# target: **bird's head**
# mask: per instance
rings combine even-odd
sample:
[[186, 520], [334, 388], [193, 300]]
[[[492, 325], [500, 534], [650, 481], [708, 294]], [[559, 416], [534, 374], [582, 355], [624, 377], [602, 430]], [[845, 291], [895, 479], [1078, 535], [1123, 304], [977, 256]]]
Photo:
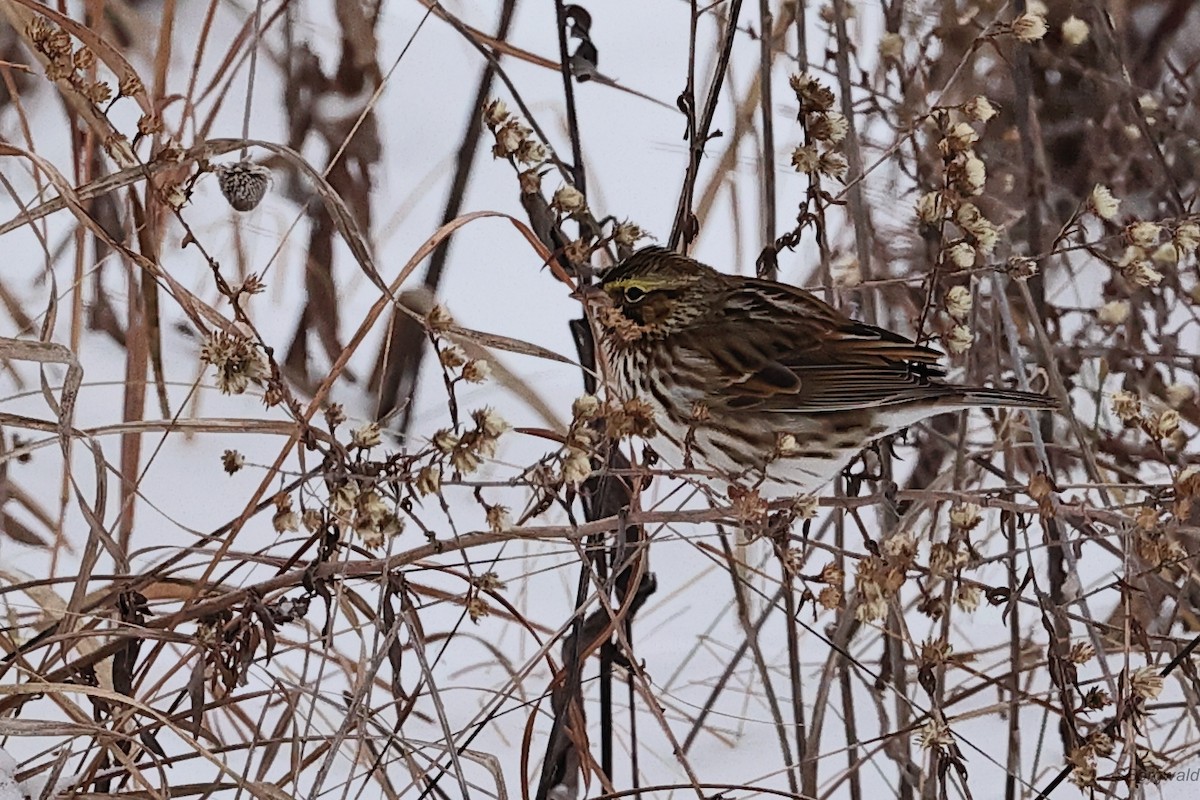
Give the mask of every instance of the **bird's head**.
[[652, 338], [659, 339], [681, 331], [698, 318], [707, 313], [712, 305], [715, 270], [665, 248], [655, 246], [642, 249], [603, 274], [599, 287], [608, 310], [598, 315], [603, 326], [623, 339]]

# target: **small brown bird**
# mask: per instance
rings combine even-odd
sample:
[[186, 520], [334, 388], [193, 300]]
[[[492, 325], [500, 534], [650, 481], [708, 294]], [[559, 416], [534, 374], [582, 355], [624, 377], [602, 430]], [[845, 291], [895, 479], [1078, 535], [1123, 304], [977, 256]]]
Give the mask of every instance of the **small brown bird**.
[[622, 389], [653, 407], [659, 432], [653, 444], [671, 467], [683, 467], [692, 460], [746, 485], [760, 483], [765, 497], [811, 494], [835, 477], [864, 446], [933, 415], [976, 407], [1057, 408], [1057, 403], [1047, 396], [1013, 390], [958, 386], [940, 382], [939, 352], [888, 330], [855, 321], [806, 291], [773, 281], [727, 275], [684, 255], [657, 246], [645, 248], [606, 272], [593, 295], [604, 346]]

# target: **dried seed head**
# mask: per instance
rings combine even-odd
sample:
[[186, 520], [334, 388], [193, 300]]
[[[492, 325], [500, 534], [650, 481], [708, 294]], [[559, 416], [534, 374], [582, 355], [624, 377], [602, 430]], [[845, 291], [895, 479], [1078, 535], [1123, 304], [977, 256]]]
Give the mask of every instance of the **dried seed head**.
[[986, 168], [984, 162], [972, 153], [962, 162], [961, 173], [961, 182], [964, 194], [971, 196], [981, 194], [986, 182]]
[[510, 512], [508, 508], [502, 505], [487, 506], [486, 515], [486, 520], [489, 527], [493, 533], [502, 533], [508, 530], [512, 527], [512, 521]]
[[972, 346], [974, 339], [974, 335], [969, 326], [961, 324], [957, 324], [946, 334], [943, 340], [948, 350], [955, 355], [960, 355], [968, 351]]
[[960, 585], [955, 594], [954, 602], [961, 610], [967, 613], [971, 613], [979, 608], [983, 595], [982, 591], [979, 587], [972, 585]]
[[945, 253], [946, 260], [959, 269], [967, 269], [975, 265], [976, 257], [976, 253], [974, 247], [966, 243], [960, 241], [950, 246]]
[[485, 124], [489, 129], [493, 129], [502, 124], [509, 118], [509, 111], [507, 105], [501, 99], [493, 99], [484, 106], [482, 117]]
[[960, 122], [953, 126], [946, 134], [939, 146], [942, 151], [946, 153], [964, 152], [972, 147], [980, 138], [971, 125], [965, 122]]
[[369, 449], [381, 444], [381, 430], [378, 422], [369, 422], [351, 431], [351, 442], [353, 446], [362, 449]]
[[1151, 665], [1147, 665], [1134, 671], [1130, 677], [1130, 687], [1133, 695], [1144, 700], [1154, 700], [1162, 693], [1164, 686], [1163, 678], [1159, 673], [1159, 669]]
[[955, 741], [953, 735], [942, 720], [932, 719], [921, 728], [919, 739], [920, 745], [923, 749], [930, 750], [948, 748], [954, 745]]
[[1200, 246], [1200, 225], [1190, 222], [1182, 225], [1176, 230], [1173, 239], [1182, 254], [1187, 255], [1191, 255], [1196, 252], [1198, 246]]
[[834, 111], [813, 114], [808, 121], [808, 129], [810, 137], [817, 141], [836, 144], [842, 142], [848, 134], [849, 128], [848, 120], [841, 113]]
[[1012, 24], [1012, 32], [1022, 42], [1031, 43], [1042, 39], [1049, 30], [1044, 15], [1033, 13], [1025, 13], [1016, 18]]
[[441, 486], [441, 470], [435, 466], [425, 466], [418, 473], [414, 486], [417, 492], [423, 496], [435, 493], [439, 491]]
[[972, 298], [969, 288], [962, 286], [955, 286], [947, 291], [945, 298], [945, 307], [948, 314], [958, 320], [965, 320], [972, 310]]
[[445, 306], [439, 303], [434, 305], [426, 315], [426, 323], [431, 330], [436, 332], [446, 330], [453, 325], [453, 319], [448, 310]]
[[456, 448], [459, 442], [459, 438], [454, 432], [449, 429], [441, 429], [433, 435], [431, 442], [436, 449], [443, 453], [450, 453]]
[[808, 174], [816, 172], [819, 164], [820, 158], [819, 154], [815, 146], [808, 145], [806, 146], [799, 146], [794, 149], [791, 156], [791, 162], [796, 171], [801, 173]]
[[495, 142], [493, 149], [493, 156], [497, 158], [506, 158], [516, 154], [526, 140], [531, 131], [520, 123], [517, 119], [512, 118], [497, 127], [494, 132]]
[[955, 503], [949, 511], [949, 520], [952, 527], [957, 530], [966, 532], [972, 530], [982, 522], [981, 507], [973, 502]]
[[245, 458], [238, 450], [226, 449], [222, 456], [222, 464], [224, 471], [231, 475], [237, 472], [244, 466]]
[[646, 232], [633, 222], [625, 221], [616, 225], [613, 235], [614, 242], [620, 247], [633, 247], [638, 241], [647, 237]]
[[586, 200], [583, 194], [572, 185], [564, 185], [555, 192], [551, 202], [551, 207], [567, 215], [577, 215], [586, 210]]
[[600, 401], [595, 395], [587, 394], [576, 398], [572, 405], [572, 413], [573, 419], [580, 421], [584, 421], [592, 419], [599, 413], [600, 407]]
[[985, 123], [998, 114], [996, 109], [988, 99], [984, 96], [980, 95], [973, 98], [965, 103], [962, 109], [964, 115], [971, 120]]
[[491, 370], [490, 363], [485, 359], [473, 359], [465, 364], [461, 373], [464, 380], [471, 383], [480, 384], [486, 382], [491, 376]]
[[793, 74], [790, 79], [790, 84], [801, 106], [801, 112], [823, 112], [831, 109], [835, 101], [835, 96], [831, 90], [809, 75], [805, 74]]
[[1139, 399], [1134, 394], [1120, 389], [1112, 395], [1112, 407], [1114, 412], [1121, 421], [1127, 424], [1135, 424], [1141, 420], [1141, 405]]
[[1064, 42], [1071, 47], [1078, 46], [1086, 41], [1089, 37], [1090, 29], [1086, 22], [1072, 15], [1065, 20], [1061, 26], [1061, 32]]
[[459, 346], [455, 344], [450, 344], [440, 349], [438, 354], [440, 363], [448, 369], [455, 369], [464, 365], [467, 361], [467, 357], [464, 350]]
[[471, 415], [476, 424], [479, 433], [488, 438], [495, 439], [512, 428], [493, 408], [485, 407], [474, 411]]
[[1153, 247], [1157, 244], [1162, 228], [1157, 223], [1146, 221], [1139, 221], [1128, 226], [1125, 232], [1127, 238], [1132, 245], [1145, 249]]
[[563, 460], [561, 477], [563, 482], [571, 486], [578, 486], [588, 479], [592, 471], [591, 460], [589, 456], [585, 451], [575, 448], [568, 448], [566, 455]]
[[916, 207], [917, 216], [920, 222], [931, 226], [936, 225], [944, 219], [946, 206], [942, 192], [933, 191], [924, 194], [919, 198]]
[[843, 180], [848, 169], [848, 163], [846, 158], [842, 153], [835, 151], [827, 151], [820, 156], [818, 163], [818, 170], [826, 176], [838, 180]]
[[270, 372], [265, 358], [252, 341], [245, 337], [220, 331], [212, 333], [202, 348], [200, 356], [202, 361], [215, 367], [217, 371], [217, 385], [221, 392], [227, 394], [240, 394], [245, 392], [251, 380], [260, 380]]
[[532, 139], [526, 139], [516, 151], [516, 156], [517, 161], [525, 165], [534, 166], [538, 165], [546, 161], [548, 157], [548, 149], [541, 143]]

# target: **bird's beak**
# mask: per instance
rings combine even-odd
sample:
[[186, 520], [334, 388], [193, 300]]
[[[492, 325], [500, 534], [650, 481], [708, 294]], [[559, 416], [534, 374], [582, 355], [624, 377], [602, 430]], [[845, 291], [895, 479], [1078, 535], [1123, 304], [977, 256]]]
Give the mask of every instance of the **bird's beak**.
[[607, 300], [607, 295], [598, 285], [592, 284], [578, 286], [570, 295], [571, 298], [586, 304], [591, 305]]

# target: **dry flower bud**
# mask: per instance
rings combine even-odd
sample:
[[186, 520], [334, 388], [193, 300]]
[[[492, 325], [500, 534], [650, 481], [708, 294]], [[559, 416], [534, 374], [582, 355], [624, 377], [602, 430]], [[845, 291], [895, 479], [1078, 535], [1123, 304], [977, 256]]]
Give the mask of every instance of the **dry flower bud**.
[[488, 406], [474, 411], [471, 415], [476, 424], [478, 430], [483, 436], [493, 439], [497, 438], [512, 428], [496, 411]]
[[1134, 424], [1141, 420], [1141, 411], [1139, 399], [1131, 393], [1120, 389], [1112, 395], [1112, 407], [1114, 412], [1121, 421], [1127, 424]]
[[964, 320], [970, 313], [972, 306], [972, 298], [970, 290], [963, 286], [954, 286], [947, 291], [944, 300], [947, 313], [952, 317], [958, 320]]
[[449, 429], [441, 429], [435, 433], [431, 440], [431, 442], [436, 449], [443, 453], [449, 453], [455, 449], [459, 442], [459, 438], [454, 432]]
[[952, 354], [960, 355], [968, 351], [972, 346], [975, 336], [968, 325], [957, 324], [944, 336], [944, 341], [947, 348]]
[[1061, 26], [1061, 32], [1064, 42], [1068, 45], [1074, 47], [1083, 43], [1089, 38], [1090, 28], [1086, 22], [1073, 15], [1065, 20]]
[[986, 182], [986, 168], [984, 162], [972, 153], [962, 164], [962, 182], [967, 190], [964, 194], [973, 195], [981, 194]]
[[960, 269], [967, 269], [975, 265], [976, 257], [976, 253], [975, 248], [965, 242], [960, 241], [950, 246], [945, 252], [945, 258], [956, 267]]
[[614, 242], [620, 247], [633, 247], [638, 241], [647, 237], [646, 232], [636, 224], [629, 221], [625, 221], [617, 225], [614, 230], [613, 237]]
[[842, 142], [848, 134], [849, 126], [848, 121], [844, 115], [835, 111], [830, 111], [812, 115], [808, 122], [808, 130], [812, 140], [836, 144]]
[[831, 275], [834, 285], [845, 288], [851, 288], [859, 286], [862, 282], [861, 268], [858, 259], [847, 254], [834, 262], [830, 267]]
[[482, 115], [484, 123], [490, 128], [494, 128], [500, 125], [506, 121], [509, 115], [509, 111], [507, 105], [501, 99], [493, 99], [485, 105], [484, 110]]
[[442, 365], [449, 369], [454, 369], [463, 366], [467, 361], [466, 355], [462, 348], [455, 344], [450, 344], [440, 349], [439, 360]]
[[562, 479], [564, 483], [573, 486], [577, 486], [583, 483], [590, 475], [592, 471], [591, 460], [589, 456], [585, 451], [575, 448], [568, 448], [567, 453], [562, 465]]
[[224, 471], [231, 475], [237, 472], [244, 466], [245, 460], [244, 456], [239, 451], [231, 449], [226, 449], [222, 456], [222, 464]]
[[494, 533], [502, 533], [508, 530], [512, 527], [512, 521], [510, 512], [508, 508], [502, 505], [487, 506], [486, 515], [486, 520], [490, 530]]
[[817, 602], [823, 608], [827, 610], [833, 610], [841, 606], [842, 594], [840, 588], [833, 586], [826, 586], [818, 593]]
[[587, 394], [576, 398], [572, 405], [572, 415], [575, 420], [589, 420], [595, 417], [599, 413], [600, 407], [600, 401], [595, 395]]
[[883, 35], [880, 40], [878, 50], [881, 60], [886, 61], [899, 61], [903, 55], [904, 41], [900, 34], [888, 32]]
[[1147, 665], [1134, 671], [1130, 677], [1130, 687], [1133, 694], [1144, 700], [1154, 700], [1162, 693], [1164, 686], [1163, 678], [1159, 673], [1159, 669], [1151, 665]]
[[439, 491], [441, 487], [441, 470], [435, 466], [424, 466], [418, 473], [414, 483], [414, 487], [419, 494], [423, 496], [435, 493]]
[[1096, 656], [1096, 652], [1093, 646], [1087, 642], [1074, 642], [1068, 652], [1068, 659], [1075, 664], [1082, 664], [1086, 663]]
[[544, 162], [548, 157], [548, 150], [542, 143], [532, 139], [525, 139], [516, 152], [516, 160], [521, 163], [526, 165], [535, 166]]
[[940, 146], [945, 153], [963, 152], [972, 147], [980, 138], [971, 125], [965, 122], [960, 122], [953, 126], [946, 134]]
[[552, 208], [569, 215], [574, 215], [586, 210], [586, 201], [583, 194], [571, 185], [564, 185], [555, 192], [551, 204]]
[[817, 497], [809, 495], [794, 498], [790, 509], [797, 519], [808, 520], [815, 519], [817, 515], [819, 506], [819, 502]]
[[955, 743], [954, 736], [942, 720], [932, 719], [921, 728], [919, 736], [919, 743], [922, 748], [928, 750], [938, 750], [952, 747]]
[[1097, 313], [1098, 318], [1103, 324], [1115, 326], [1123, 324], [1128, 319], [1131, 309], [1131, 305], [1129, 301], [1125, 300], [1116, 300], [1105, 303]]
[[1132, 245], [1145, 249], [1156, 246], [1162, 228], [1157, 223], [1146, 221], [1139, 221], [1128, 226], [1125, 232], [1127, 238]]
[[380, 427], [377, 422], [369, 422], [351, 430], [351, 444], [361, 449], [368, 449], [380, 445], [382, 440]]
[[1179, 412], [1171, 408], [1160, 413], [1153, 422], [1152, 426], [1158, 439], [1165, 439], [1170, 437], [1179, 429], [1180, 423], [1180, 417]]
[[801, 111], [812, 111], [821, 112], [830, 110], [835, 102], [834, 93], [814, 78], [806, 74], [793, 74], [790, 79], [790, 84], [801, 106]]
[[1139, 286], [1146, 287], [1157, 287], [1164, 277], [1162, 273], [1150, 266], [1148, 262], [1144, 261], [1134, 261], [1121, 271], [1128, 279]]
[[1175, 245], [1179, 248], [1180, 252], [1185, 255], [1191, 255], [1196, 252], [1198, 246], [1200, 246], [1200, 225], [1190, 222], [1182, 225], [1175, 231], [1174, 238]]
[[453, 323], [453, 319], [445, 306], [439, 303], [434, 305], [426, 316], [426, 323], [431, 330], [436, 331], [442, 331], [448, 329]]
[[217, 371], [217, 385], [221, 392], [227, 394], [242, 394], [248, 388], [250, 381], [262, 379], [270, 372], [265, 358], [252, 341], [245, 337], [220, 331], [212, 333], [202, 348], [200, 356], [202, 361], [215, 367]]
[[945, 218], [945, 206], [943, 194], [937, 191], [933, 191], [924, 194], [920, 197], [916, 205], [916, 213], [919, 221], [927, 225], [936, 225]]
[[979, 606], [982, 599], [982, 591], [979, 587], [972, 585], [960, 585], [955, 595], [954, 602], [961, 610], [967, 613], [973, 613]]
[[820, 172], [828, 177], [839, 180], [843, 180], [848, 168], [848, 163], [846, 158], [842, 153], [834, 151], [827, 151], [820, 156], [818, 166]]
[[463, 379], [470, 383], [480, 384], [485, 382], [492, 376], [490, 364], [486, 359], [473, 359], [465, 364], [462, 370], [462, 375]]
[[1022, 42], [1031, 43], [1042, 39], [1047, 32], [1048, 28], [1045, 17], [1041, 14], [1025, 13], [1016, 18], [1012, 24], [1012, 32]]
[[518, 152], [530, 132], [515, 119], [509, 119], [494, 130], [495, 142], [493, 149], [493, 156], [499, 158], [503, 158], [511, 156]]
[[791, 156], [791, 162], [796, 171], [801, 173], [808, 174], [814, 173], [817, 169], [819, 164], [820, 158], [819, 154], [815, 146], [810, 145], [806, 146], [799, 146], [794, 149]]
[[962, 531], [971, 531], [982, 522], [981, 507], [973, 502], [955, 503], [951, 508], [949, 514], [949, 520], [952, 527]]
[[777, 434], [776, 451], [780, 457], [788, 457], [796, 455], [799, 451], [800, 447], [794, 435], [787, 433]]
[[118, 85], [118, 92], [120, 96], [127, 97], [145, 93], [144, 86], [139, 76], [130, 70], [124, 73]]
[[971, 120], [985, 123], [997, 115], [997, 110], [985, 96], [980, 95], [973, 98], [965, 103], [962, 109], [964, 115]]
[[455, 470], [464, 474], [473, 472], [478, 469], [483, 460], [480, 457], [475, 451], [464, 446], [459, 446], [451, 455], [451, 464]]

